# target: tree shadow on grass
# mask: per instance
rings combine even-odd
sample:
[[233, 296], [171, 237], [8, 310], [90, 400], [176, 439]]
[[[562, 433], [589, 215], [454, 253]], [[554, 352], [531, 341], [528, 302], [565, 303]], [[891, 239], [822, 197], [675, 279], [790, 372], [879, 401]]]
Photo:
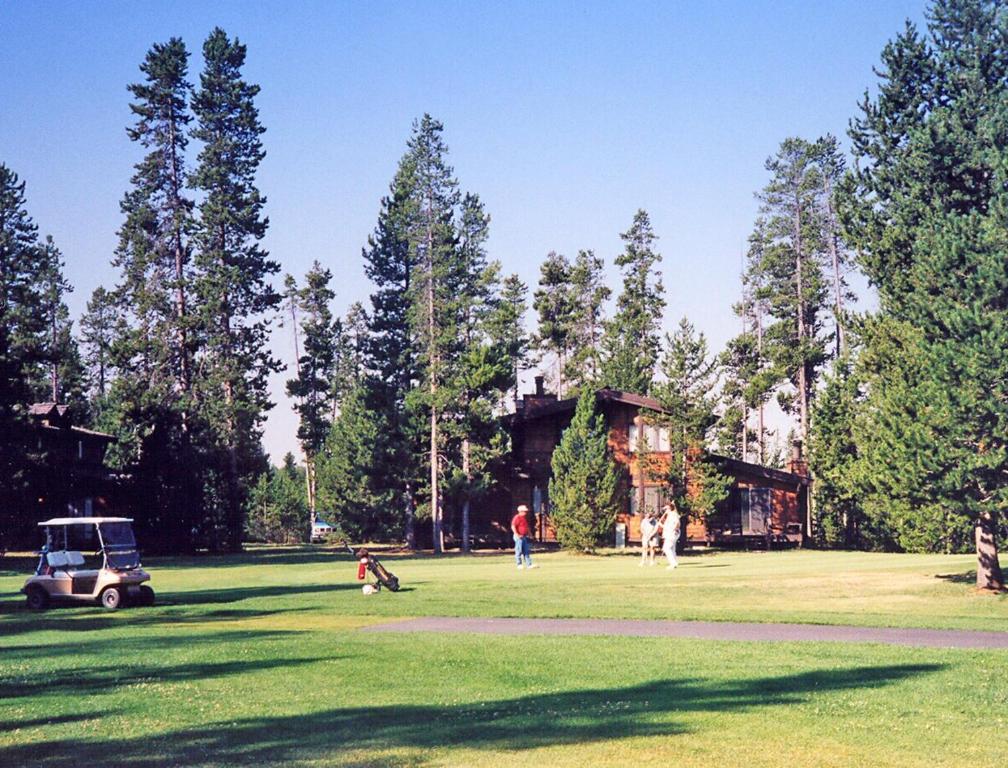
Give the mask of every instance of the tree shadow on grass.
[[[13, 610], [0, 609], [0, 613], [10, 613], [10, 617], [0, 619], [0, 637], [6, 638], [38, 632], [50, 631], [73, 634], [117, 629], [121, 630], [138, 629], [167, 625], [194, 624], [248, 620], [269, 617], [280, 613], [287, 614], [309, 611], [308, 608], [253, 609], [235, 609], [200, 611], [185, 611], [185, 607], [193, 608], [192, 604], [180, 603], [173, 606], [163, 606], [159, 608], [127, 609], [114, 614], [105, 612], [100, 608], [58, 607], [41, 612], [32, 612], [20, 604]], [[94, 611], [90, 616], [84, 611]]]
[[[598, 743], [616, 739], [646, 736], [672, 736], [689, 732], [680, 715], [691, 712], [726, 713], [758, 709], [773, 717], [773, 708], [800, 704], [833, 691], [882, 687], [944, 668], [935, 664], [910, 664], [825, 670], [740, 681], [660, 680], [633, 686], [534, 695], [454, 705], [356, 706], [290, 716], [229, 720], [142, 738], [93, 741], [55, 740], [39, 744], [0, 749], [0, 764], [78, 765], [94, 756], [114, 755], [117, 766], [145, 768], [161, 765], [280, 764], [324, 757], [335, 764], [361, 764], [360, 754], [406, 748], [425, 750], [453, 746], [471, 749], [520, 751], [549, 746]], [[411, 765], [423, 764], [423, 758], [414, 755], [406, 761]], [[390, 764], [384, 758], [374, 764]]]
[[[76, 639], [72, 642], [39, 643], [12, 645], [0, 645], [4, 660], [23, 661], [40, 658], [56, 658], [66, 656], [82, 656], [107, 653], [112, 642], [123, 657], [131, 653], [149, 653], [157, 651], [177, 649], [180, 643], [179, 634], [156, 635], [148, 634], [139, 634], [128, 637], [117, 637], [113, 640], [101, 638], [93, 639]], [[182, 641], [188, 648], [203, 645], [215, 646], [223, 643], [235, 643], [244, 644], [289, 638], [300, 633], [294, 630], [232, 630], [208, 632], [186, 632]]]
[[329, 584], [307, 584], [271, 585], [251, 587], [221, 588], [159, 593], [158, 601], [161, 606], [195, 605], [233, 603], [251, 599], [270, 597], [292, 597], [300, 595], [359, 590], [359, 585], [355, 583], [331, 583]]
[[934, 575], [936, 579], [958, 584], [964, 584], [975, 585], [976, 581], [976, 569], [960, 573], [938, 574]]
[[[359, 590], [357, 584], [339, 583], [335, 584], [275, 585], [241, 588], [223, 588], [178, 592], [158, 593], [158, 604], [152, 607], [128, 607], [113, 614], [105, 611], [97, 605], [65, 604], [53, 604], [48, 610], [36, 612], [28, 610], [23, 599], [0, 600], [0, 636], [11, 636], [28, 632], [52, 630], [72, 632], [82, 632], [129, 626], [140, 627], [183, 622], [195, 623], [263, 618], [271, 615], [308, 611], [309, 607], [280, 607], [269, 609], [250, 608], [200, 611], [198, 606], [238, 603], [250, 599]], [[180, 609], [191, 609], [187, 613]]]
[[[43, 695], [95, 695], [119, 688], [146, 683], [175, 683], [223, 677], [267, 670], [283, 670], [340, 657], [324, 657], [208, 662], [189, 664], [121, 664], [105, 667], [85, 666], [61, 669], [57, 672], [35, 674], [30, 678], [0, 678], [0, 699], [5, 700]], [[185, 642], [183, 637], [178, 644]]]

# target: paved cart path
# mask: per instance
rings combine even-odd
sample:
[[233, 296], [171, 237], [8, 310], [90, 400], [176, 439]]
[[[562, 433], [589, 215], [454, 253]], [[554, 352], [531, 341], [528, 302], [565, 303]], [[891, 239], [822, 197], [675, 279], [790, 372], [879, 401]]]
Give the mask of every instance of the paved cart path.
[[647, 620], [589, 619], [499, 618], [421, 617], [380, 623], [363, 628], [367, 632], [429, 632], [519, 635], [600, 635], [646, 637], [670, 637], [746, 641], [815, 641], [861, 643], [878, 643], [903, 646], [990, 649], [1008, 648], [1008, 632], [816, 625]]

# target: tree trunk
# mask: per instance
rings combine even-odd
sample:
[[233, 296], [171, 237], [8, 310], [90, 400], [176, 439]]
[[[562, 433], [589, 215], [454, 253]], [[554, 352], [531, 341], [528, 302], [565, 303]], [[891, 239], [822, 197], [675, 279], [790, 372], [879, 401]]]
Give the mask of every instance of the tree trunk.
[[[797, 337], [799, 349], [802, 350], [805, 337], [804, 298], [803, 297], [803, 259], [801, 233], [801, 215], [802, 211], [800, 201], [796, 201], [794, 216], [795, 256], [796, 272]], [[808, 421], [808, 395], [807, 366], [803, 355], [799, 365], [798, 376], [800, 427], [800, 435], [804, 445], [807, 441]]]
[[462, 538], [461, 547], [462, 551], [468, 553], [470, 549], [470, 499], [472, 484], [470, 461], [470, 443], [468, 437], [463, 439], [461, 448], [462, 454], [462, 470], [465, 477], [467, 486], [462, 507]]
[[[761, 394], [758, 412], [758, 462], [761, 466], [765, 464], [765, 447], [764, 400]], [[762, 373], [763, 365], [763, 336], [762, 313], [762, 303], [757, 303], [757, 352], [758, 368]]]
[[980, 589], [1001, 591], [1005, 588], [1003, 576], [999, 562], [996, 536], [997, 526], [996, 513], [988, 512], [982, 512], [976, 521], [975, 530], [975, 541], [977, 560], [976, 587]]
[[841, 320], [843, 309], [843, 298], [840, 271], [837, 227], [832, 202], [832, 192], [830, 180], [828, 174], [824, 174], [824, 190], [827, 207], [827, 218], [828, 240], [830, 248], [833, 270], [835, 302], [834, 313], [836, 333], [835, 346], [835, 355], [839, 358], [845, 349], [846, 339]]
[[429, 380], [429, 390], [431, 398], [430, 433], [430, 470], [433, 547], [434, 554], [441, 554], [443, 550], [443, 535], [441, 513], [441, 501], [439, 491], [438, 417], [437, 403], [438, 387], [438, 356], [436, 336], [435, 301], [435, 285], [432, 220], [432, 214], [428, 208], [427, 235], [427, 313]]
[[414, 510], [412, 488], [410, 483], [407, 482], [404, 500], [405, 505], [404, 538], [408, 549], [412, 550], [416, 550], [415, 521], [415, 514]]

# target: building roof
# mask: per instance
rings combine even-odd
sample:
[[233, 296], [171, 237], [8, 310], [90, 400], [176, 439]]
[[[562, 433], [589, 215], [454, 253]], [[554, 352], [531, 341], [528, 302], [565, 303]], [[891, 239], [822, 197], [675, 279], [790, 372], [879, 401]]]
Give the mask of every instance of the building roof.
[[33, 403], [29, 408], [29, 415], [36, 416], [50, 417], [54, 415], [62, 417], [69, 408], [65, 405], [60, 405], [54, 402]]
[[[39, 425], [45, 429], [60, 431], [69, 429], [76, 434], [100, 438], [111, 442], [117, 440], [113, 435], [72, 425], [67, 417], [69, 409], [67, 405], [58, 404], [53, 402], [41, 402], [32, 404], [29, 408], [29, 415], [39, 418], [43, 422]], [[55, 419], [59, 419], [58, 423], [50, 423]]]
[[709, 453], [709, 457], [720, 469], [724, 469], [732, 473], [747, 474], [787, 484], [809, 485], [809, 477], [784, 470], [764, 466], [717, 454]]
[[[543, 417], [574, 410], [577, 402], [577, 397], [560, 400], [549, 398], [538, 398], [534, 396], [526, 396], [523, 400], [524, 406], [513, 414], [512, 418], [519, 416], [524, 419]], [[664, 409], [659, 401], [653, 398], [628, 392], [604, 388], [596, 392], [597, 402], [620, 402], [656, 411], [663, 412]]]

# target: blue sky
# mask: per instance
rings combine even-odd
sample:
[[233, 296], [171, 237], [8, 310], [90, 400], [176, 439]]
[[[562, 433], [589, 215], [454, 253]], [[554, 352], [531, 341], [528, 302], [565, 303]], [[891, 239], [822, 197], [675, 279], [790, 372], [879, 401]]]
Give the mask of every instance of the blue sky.
[[[767, 181], [762, 162], [787, 135], [814, 138], [829, 131], [843, 138], [884, 44], [900, 30], [906, 17], [921, 23], [924, 2], [754, 2], [661, 3], [265, 2], [6, 3], [0, 6], [0, 158], [26, 181], [29, 209], [43, 234], [51, 233], [66, 257], [72, 315], [78, 316], [94, 287], [117, 280], [110, 263], [121, 219], [118, 206], [141, 150], [127, 139], [129, 83], [139, 81], [139, 66], [151, 44], [180, 35], [193, 53], [190, 80], [198, 80], [201, 43], [216, 24], [248, 45], [247, 78], [263, 86], [259, 102], [267, 154], [259, 178], [271, 224], [266, 246], [286, 271], [300, 277], [316, 258], [334, 271], [339, 311], [370, 293], [359, 257], [415, 118], [427, 111], [442, 121], [461, 188], [479, 193], [492, 217], [489, 253], [533, 286], [544, 254], [591, 248], [607, 260], [614, 290], [619, 287], [612, 260], [637, 208], [648, 209], [659, 240], [668, 304], [667, 327], [686, 314], [719, 350], [739, 325], [730, 308], [737, 295], [740, 256], [757, 208], [753, 194]], [[277, 404], [266, 427], [265, 445], [275, 458], [296, 447], [294, 418], [282, 394], [282, 375], [273, 382]], [[280, 331], [274, 345], [286, 361], [291, 357], [290, 341]]]

